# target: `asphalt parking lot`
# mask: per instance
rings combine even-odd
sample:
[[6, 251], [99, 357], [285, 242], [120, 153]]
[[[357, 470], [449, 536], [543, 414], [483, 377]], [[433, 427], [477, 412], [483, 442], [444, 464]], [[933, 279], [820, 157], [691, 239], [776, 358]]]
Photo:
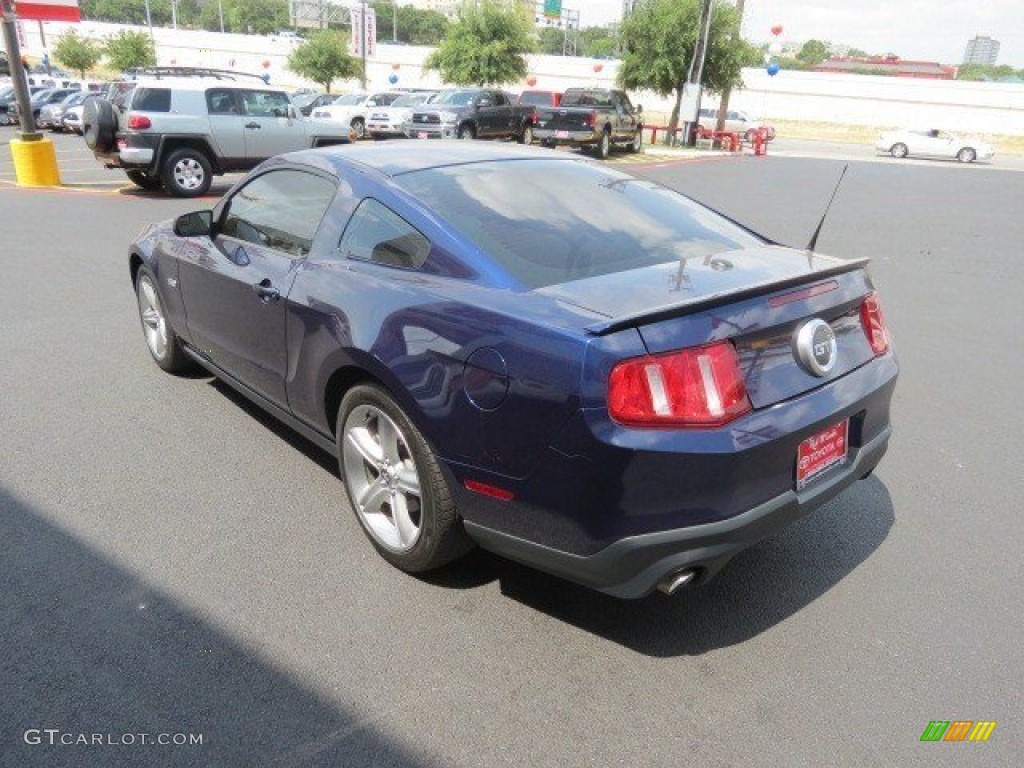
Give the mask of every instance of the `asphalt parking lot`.
[[[1003, 766], [1017, 764], [1023, 744], [1020, 592], [1024, 568], [1015, 544], [1024, 539], [1020, 436], [1024, 419], [1014, 398], [1024, 374], [1017, 321], [1021, 302], [1024, 175], [1001, 166], [851, 161], [817, 248], [840, 257], [869, 257], [903, 369], [893, 406], [894, 439], [880, 470], [805, 520], [738, 557], [713, 583], [675, 596], [621, 602], [481, 553], [426, 579], [403, 575], [374, 554], [345, 503], [335, 461], [207, 377], [171, 378], [152, 364], [142, 338], [127, 266], [127, 246], [145, 224], [209, 204], [138, 191], [88, 157], [78, 137], [56, 137], [67, 190], [26, 190], [12, 185], [7, 152], [0, 146], [0, 430], [0, 648], [0, 764], [15, 766], [599, 766]], [[786, 245], [805, 246], [846, 160], [833, 157], [745, 157], [623, 165], [673, 186]], [[931, 720], [997, 721], [987, 743], [921, 743], [922, 732]], [[61, 734], [102, 735], [108, 743], [60, 745]], [[152, 743], [179, 734], [202, 744]]]

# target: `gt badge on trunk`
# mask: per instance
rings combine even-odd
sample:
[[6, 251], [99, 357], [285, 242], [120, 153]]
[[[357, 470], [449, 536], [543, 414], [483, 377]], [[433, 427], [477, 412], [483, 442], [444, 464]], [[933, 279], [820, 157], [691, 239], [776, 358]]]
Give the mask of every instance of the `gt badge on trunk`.
[[824, 377], [834, 368], [837, 357], [837, 344], [834, 331], [828, 323], [816, 317], [802, 325], [797, 331], [794, 337], [794, 349], [795, 355], [805, 369], [812, 374], [819, 377]]

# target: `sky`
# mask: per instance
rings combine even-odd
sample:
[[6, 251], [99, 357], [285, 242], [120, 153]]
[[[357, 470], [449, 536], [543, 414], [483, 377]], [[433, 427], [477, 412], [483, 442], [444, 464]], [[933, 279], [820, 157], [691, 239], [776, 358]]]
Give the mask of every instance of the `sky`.
[[[801, 43], [811, 38], [843, 44], [875, 54], [894, 53], [904, 59], [936, 61], [949, 65], [961, 64], [967, 41], [977, 35], [993, 37], [1001, 43], [997, 64], [1007, 64], [1018, 69], [1024, 68], [1024, 2], [1020, 0], [746, 0], [742, 32], [747, 39], [757, 44], [771, 40], [771, 28], [775, 23], [783, 26], [782, 41]], [[580, 10], [582, 26], [602, 25], [621, 18], [622, 0], [565, 0], [563, 6]]]

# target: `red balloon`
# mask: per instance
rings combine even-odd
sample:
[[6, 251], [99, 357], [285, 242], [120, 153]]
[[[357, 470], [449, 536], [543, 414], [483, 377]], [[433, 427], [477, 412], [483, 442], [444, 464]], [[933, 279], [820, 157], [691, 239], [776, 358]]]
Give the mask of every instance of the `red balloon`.
[[783, 30], [783, 26], [779, 24], [771, 26], [771, 31], [772, 35], [777, 36], [781, 34]]
[[268, 60], [263, 60], [262, 65], [265, 69], [270, 67], [272, 63]]
[[596, 73], [600, 73], [603, 69], [603, 64], [599, 63], [595, 63], [593, 66], [593, 71]]
[[536, 85], [537, 81], [536, 77], [532, 75], [530, 75], [527, 79], [526, 81], [528, 86], [532, 87]]
[[392, 64], [392, 69], [396, 71], [400, 69], [401, 65], [401, 64], [396, 62]]

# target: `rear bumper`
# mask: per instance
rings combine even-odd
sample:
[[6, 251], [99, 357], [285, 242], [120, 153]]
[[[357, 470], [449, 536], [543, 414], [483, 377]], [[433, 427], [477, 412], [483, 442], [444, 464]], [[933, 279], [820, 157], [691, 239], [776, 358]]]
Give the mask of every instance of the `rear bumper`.
[[620, 598], [640, 598], [652, 592], [663, 579], [676, 572], [691, 569], [697, 572], [696, 584], [708, 581], [735, 555], [808, 514], [872, 471], [886, 452], [892, 428], [887, 427], [882, 433], [860, 448], [843, 470], [801, 492], [789, 491], [732, 518], [717, 522], [623, 538], [590, 556], [575, 555], [466, 522], [466, 531], [481, 547], [552, 574]]
[[[618, 597], [641, 597], [668, 575], [682, 569], [695, 569], [701, 582], [711, 577], [734, 555], [819, 506], [873, 470], [886, 451], [891, 430], [888, 412], [899, 368], [890, 353], [812, 391], [764, 408], [717, 430], [634, 430], [613, 424], [602, 409], [583, 410], [570, 420], [531, 475], [518, 482], [469, 470], [455, 471], [513, 491], [516, 500], [502, 503], [459, 488], [455, 491], [468, 533], [485, 549]], [[844, 419], [850, 420], [846, 462], [830, 469], [799, 491], [795, 489], [798, 445]]]
[[549, 129], [542, 129], [535, 126], [533, 130], [534, 140], [549, 146], [580, 146], [597, 144], [601, 137], [601, 133], [588, 130], [582, 131], [561, 131]]

